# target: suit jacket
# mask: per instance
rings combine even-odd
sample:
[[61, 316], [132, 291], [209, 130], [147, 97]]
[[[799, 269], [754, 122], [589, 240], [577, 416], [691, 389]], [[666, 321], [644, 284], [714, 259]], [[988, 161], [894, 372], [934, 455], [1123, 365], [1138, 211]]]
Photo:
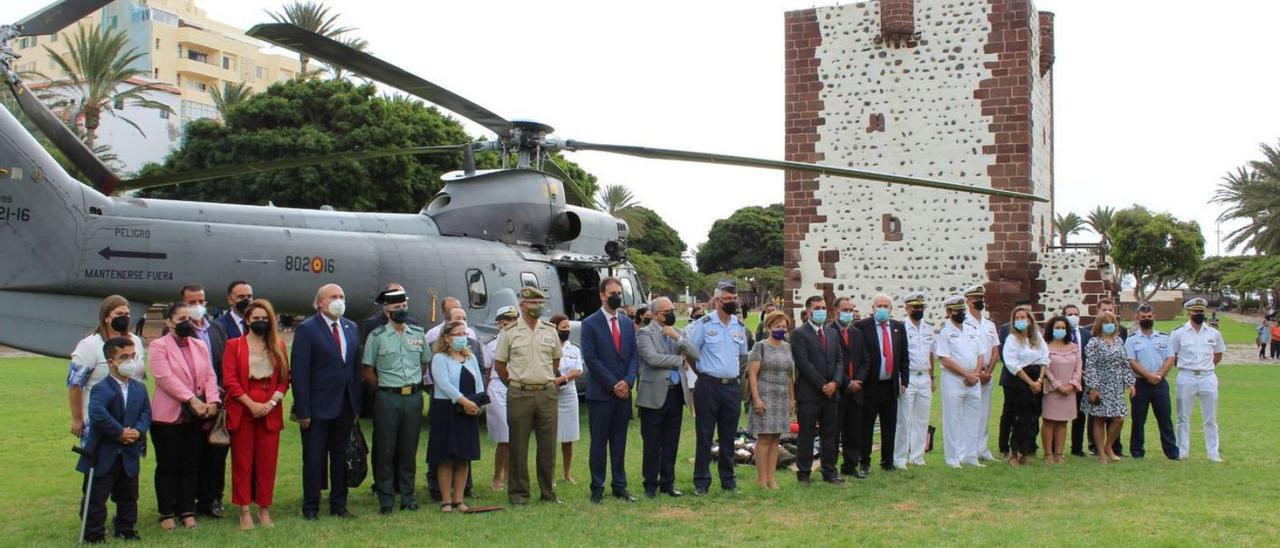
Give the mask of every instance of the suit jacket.
[[[117, 458], [122, 458], [125, 471], [129, 477], [136, 477], [139, 472], [139, 460], [146, 450], [146, 436], [151, 423], [151, 409], [145, 385], [137, 380], [128, 380], [129, 397], [126, 404], [119, 384], [112, 377], [97, 383], [90, 392], [89, 411], [86, 422], [89, 432], [85, 440], [85, 448], [92, 458], [82, 455], [76, 469], [85, 474], [93, 467], [95, 477], [105, 476], [111, 469]], [[127, 426], [141, 433], [137, 441], [128, 445], [123, 445], [117, 440]]]
[[208, 329], [207, 333], [209, 337], [209, 350], [212, 358], [211, 362], [214, 366], [215, 374], [218, 378], [220, 386], [223, 382], [223, 371], [221, 365], [223, 362], [224, 351], [228, 340], [226, 329], [222, 324], [210, 318], [206, 318]]
[[[1014, 378], [1014, 375], [1010, 373], [1003, 363], [1003, 351], [1005, 342], [1011, 329], [1009, 321], [999, 326], [998, 331], [1001, 371], [999, 379], [999, 385], [1004, 386], [1010, 380]], [[1037, 328], [1034, 324], [1030, 328]]]
[[[226, 395], [227, 429], [233, 431], [238, 430], [242, 420], [253, 420], [248, 408], [237, 399], [247, 393], [246, 389], [250, 380], [249, 351], [246, 337], [239, 337], [228, 342], [222, 368], [224, 370], [223, 379]], [[267, 431], [277, 432], [283, 429], [283, 405], [278, 405], [263, 418]], [[290, 383], [288, 377], [277, 370], [271, 378], [271, 391], [286, 394]]]
[[1069, 329], [1068, 334], [1079, 347], [1082, 361], [1082, 363], [1087, 363], [1086, 348], [1091, 338], [1091, 331], [1083, 326], [1077, 329]]
[[[890, 319], [888, 323], [892, 348], [893, 369], [890, 380], [894, 380], [903, 387], [907, 387], [909, 380], [909, 366], [908, 345], [905, 328], [901, 321]], [[856, 322], [853, 326], [862, 334], [867, 356], [868, 367], [867, 371], [868, 379], [877, 380], [881, 366], [880, 339], [883, 331], [874, 318], [869, 317]], [[892, 393], [895, 400], [899, 394], [895, 389]]]
[[244, 330], [236, 321], [230, 311], [226, 311], [215, 320], [223, 329], [225, 336], [227, 340], [238, 338], [244, 335]]
[[152, 341], [148, 347], [151, 372], [155, 379], [156, 390], [152, 404], [153, 421], [163, 423], [177, 423], [181, 415], [182, 404], [195, 396], [201, 396], [207, 404], [221, 402], [220, 390], [207, 348], [202, 340], [195, 336], [186, 338], [192, 360], [188, 361], [175, 336], [171, 334]]
[[323, 314], [316, 313], [296, 327], [291, 352], [291, 384], [294, 390], [293, 412], [300, 419], [330, 420], [340, 416], [345, 399], [353, 417], [359, 415], [362, 394], [359, 358], [358, 329], [354, 322], [345, 318], [339, 319], [346, 345], [345, 356], [341, 351], [333, 337]]
[[587, 375], [587, 400], [600, 401], [617, 400], [613, 393], [613, 388], [619, 380], [624, 380], [634, 388], [638, 376], [639, 360], [636, 343], [636, 330], [633, 322], [623, 314], [618, 314], [618, 326], [621, 333], [621, 351], [615, 348], [611, 329], [602, 308], [582, 321], [580, 335], [582, 355]]
[[640, 365], [638, 374], [639, 381], [636, 405], [643, 408], [658, 409], [662, 407], [668, 392], [670, 381], [670, 372], [674, 370], [679, 374], [683, 397], [686, 404], [690, 399], [687, 387], [687, 368], [684, 357], [688, 357], [691, 361], [699, 358], [699, 349], [686, 337], [682, 336], [678, 344], [662, 333], [661, 327], [656, 321], [639, 330], [636, 336]]
[[[825, 400], [838, 401], [843, 387], [847, 385], [849, 381], [843, 364], [845, 363], [840, 332], [829, 324], [822, 327], [827, 342], [824, 349], [812, 324], [807, 323], [792, 330], [790, 338], [790, 345], [796, 373], [796, 402], [816, 402]], [[835, 381], [838, 388], [830, 399], [822, 393], [822, 386]]]
[[[869, 352], [861, 332], [852, 324], [838, 331], [842, 350], [843, 370], [846, 382], [841, 388], [844, 397], [850, 397], [847, 391], [851, 387], [852, 381], [859, 381], [865, 385], [869, 377]], [[858, 405], [863, 404], [865, 391], [860, 390], [852, 395], [853, 402]]]

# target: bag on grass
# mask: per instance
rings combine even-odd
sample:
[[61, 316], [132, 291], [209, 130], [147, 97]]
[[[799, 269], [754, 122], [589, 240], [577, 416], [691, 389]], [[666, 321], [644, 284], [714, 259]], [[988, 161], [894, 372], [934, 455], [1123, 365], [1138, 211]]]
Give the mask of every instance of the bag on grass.
[[349, 488], [355, 488], [360, 486], [368, 474], [367, 456], [369, 452], [365, 437], [360, 427], [359, 421], [355, 421], [352, 430], [346, 453], [346, 479]]

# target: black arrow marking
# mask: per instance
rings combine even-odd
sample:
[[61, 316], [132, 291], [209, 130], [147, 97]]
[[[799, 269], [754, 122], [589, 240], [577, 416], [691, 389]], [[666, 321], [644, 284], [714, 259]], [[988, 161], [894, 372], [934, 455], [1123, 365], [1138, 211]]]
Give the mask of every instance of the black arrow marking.
[[98, 252], [99, 255], [108, 260], [115, 258], [157, 259], [160, 260], [167, 260], [167, 253], [158, 253], [131, 251], [112, 250], [109, 246]]

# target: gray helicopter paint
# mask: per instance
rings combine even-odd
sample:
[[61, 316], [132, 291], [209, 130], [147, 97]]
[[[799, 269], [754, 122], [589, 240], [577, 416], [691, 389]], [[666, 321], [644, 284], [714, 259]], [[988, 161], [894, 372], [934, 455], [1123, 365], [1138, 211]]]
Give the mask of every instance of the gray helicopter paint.
[[[136, 319], [149, 304], [174, 301], [182, 284], [202, 283], [212, 304], [221, 304], [224, 287], [235, 278], [250, 281], [257, 295], [270, 299], [280, 312], [310, 314], [316, 288], [327, 283], [339, 283], [347, 295], [349, 317], [359, 320], [375, 312], [373, 298], [388, 281], [400, 282], [410, 291], [412, 314], [426, 321], [445, 296], [458, 297], [468, 308], [470, 322], [482, 332], [492, 335], [496, 308], [516, 304], [516, 293], [531, 274], [547, 296], [547, 315], [562, 312], [566, 306], [561, 284], [561, 268], [589, 270], [602, 277], [610, 270], [602, 248], [575, 254], [470, 237], [443, 235], [437, 220], [426, 214], [361, 213], [107, 197], [70, 177], [4, 107], [0, 107], [0, 168], [7, 170], [0, 182], [0, 300], [0, 344], [64, 357], [93, 326], [101, 297], [115, 293], [129, 298]], [[530, 169], [499, 187], [493, 175], [486, 177], [485, 191], [498, 199], [468, 210], [467, 215], [480, 219], [513, 218], [500, 198], [522, 193], [545, 197], [540, 211], [548, 219], [556, 203], [563, 210], [563, 190], [558, 180]], [[469, 302], [468, 275], [482, 275], [485, 302]], [[464, 177], [448, 183], [453, 192], [466, 195], [468, 181]], [[597, 243], [617, 234], [614, 222], [612, 233], [584, 239]], [[634, 277], [628, 266], [618, 272]], [[533, 206], [530, 200], [515, 209]]]

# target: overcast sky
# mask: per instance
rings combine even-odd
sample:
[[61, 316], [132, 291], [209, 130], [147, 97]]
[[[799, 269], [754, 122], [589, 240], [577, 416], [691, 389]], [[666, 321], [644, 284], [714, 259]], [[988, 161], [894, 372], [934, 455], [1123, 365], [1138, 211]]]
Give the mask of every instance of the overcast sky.
[[[559, 137], [601, 142], [679, 148], [782, 159], [783, 155], [783, 12], [833, 3], [784, 0], [651, 0], [643, 2], [488, 0], [433, 2], [329, 0], [329, 4], [370, 43], [370, 52], [511, 118], [533, 118], [555, 126]], [[1137, 203], [1199, 222], [1206, 237], [1208, 254], [1216, 254], [1215, 220], [1220, 208], [1207, 203], [1222, 175], [1258, 155], [1257, 144], [1280, 142], [1280, 74], [1271, 66], [1279, 41], [1274, 26], [1280, 19], [1280, 1], [1219, 0], [1213, 3], [1142, 0], [1039, 0], [1036, 8], [1057, 13], [1055, 82], [1057, 210], [1084, 213], [1098, 205], [1124, 207]], [[575, 153], [571, 157], [606, 183], [625, 184], [677, 229], [691, 247], [704, 240], [712, 222], [743, 206], [782, 202], [783, 189], [781, 172], [636, 159], [599, 153]], [[268, 19], [262, 7], [277, 7], [276, 1], [206, 0], [199, 3], [212, 17], [245, 28]], [[3, 19], [12, 20], [45, 5], [49, 0], [6, 0]], [[484, 131], [468, 123], [473, 135]]]

